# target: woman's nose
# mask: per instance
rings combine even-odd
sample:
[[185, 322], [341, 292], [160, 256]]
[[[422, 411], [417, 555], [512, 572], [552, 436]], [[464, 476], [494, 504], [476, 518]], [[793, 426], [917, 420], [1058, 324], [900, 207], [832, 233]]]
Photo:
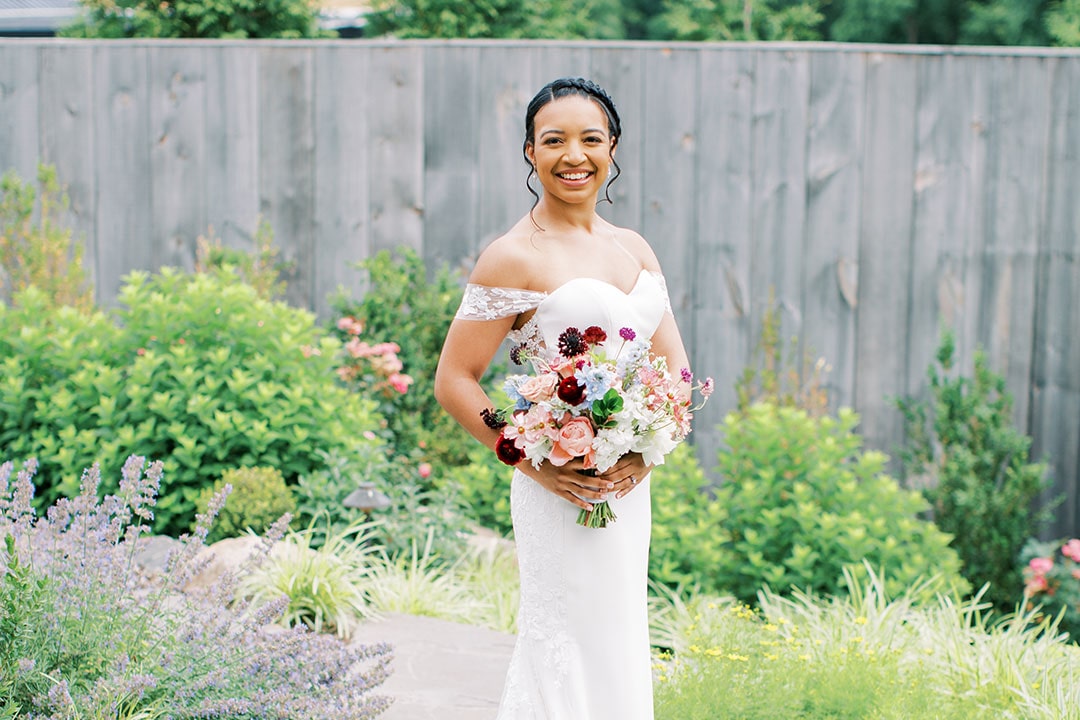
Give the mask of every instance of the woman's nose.
[[566, 156], [568, 161], [574, 164], [578, 164], [584, 161], [586, 156], [584, 151], [583, 144], [573, 141], [567, 144]]

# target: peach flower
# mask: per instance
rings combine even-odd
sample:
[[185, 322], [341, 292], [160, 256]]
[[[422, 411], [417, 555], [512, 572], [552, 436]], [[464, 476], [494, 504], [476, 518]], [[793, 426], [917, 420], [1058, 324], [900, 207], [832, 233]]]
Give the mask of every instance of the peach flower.
[[594, 434], [590, 421], [583, 417], [575, 417], [560, 428], [549, 457], [552, 464], [560, 467], [574, 457], [585, 457], [585, 467], [592, 467], [594, 451], [592, 445]]
[[545, 373], [532, 377], [527, 380], [518, 388], [518, 392], [527, 400], [531, 402], [540, 402], [549, 400], [554, 396], [559, 380], [559, 375], [553, 373]]

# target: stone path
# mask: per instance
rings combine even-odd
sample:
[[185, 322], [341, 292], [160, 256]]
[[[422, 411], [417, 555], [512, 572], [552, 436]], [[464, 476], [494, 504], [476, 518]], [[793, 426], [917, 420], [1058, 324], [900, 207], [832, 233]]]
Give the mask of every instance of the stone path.
[[379, 690], [395, 699], [394, 704], [379, 720], [494, 720], [515, 636], [482, 628], [423, 617], [404, 615], [387, 615], [382, 619], [365, 623], [354, 633], [354, 643], [389, 642], [394, 648], [393, 674]]

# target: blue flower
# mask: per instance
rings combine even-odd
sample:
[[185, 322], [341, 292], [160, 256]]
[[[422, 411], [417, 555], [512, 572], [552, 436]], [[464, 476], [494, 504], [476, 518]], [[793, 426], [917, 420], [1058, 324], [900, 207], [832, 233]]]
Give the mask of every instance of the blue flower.
[[615, 373], [603, 367], [590, 366], [579, 370], [574, 374], [578, 381], [586, 387], [586, 401], [592, 402], [603, 397], [609, 388], [614, 385]]

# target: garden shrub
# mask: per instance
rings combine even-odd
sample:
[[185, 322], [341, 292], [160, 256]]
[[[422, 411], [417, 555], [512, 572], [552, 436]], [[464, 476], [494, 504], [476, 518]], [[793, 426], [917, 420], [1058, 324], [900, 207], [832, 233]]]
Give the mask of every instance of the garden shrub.
[[396, 256], [385, 249], [358, 264], [366, 275], [367, 287], [360, 301], [341, 293], [331, 302], [335, 312], [334, 329], [343, 343], [352, 339], [349, 331], [338, 326], [338, 320], [348, 317], [361, 323], [364, 337], [373, 343], [394, 342], [400, 347], [396, 353], [413, 382], [405, 394], [388, 390], [380, 397], [380, 409], [388, 421], [388, 436], [396, 455], [430, 461], [437, 477], [445, 468], [468, 463], [468, 449], [475, 441], [439, 405], [434, 396], [434, 377], [443, 342], [464, 291], [454, 275], [445, 265], [430, 277], [422, 259], [412, 248], [401, 248]]
[[1029, 462], [1031, 440], [1012, 426], [1012, 402], [1003, 378], [990, 370], [984, 352], [974, 353], [974, 378], [950, 377], [954, 369], [955, 340], [951, 331], [944, 331], [936, 355], [937, 364], [928, 368], [932, 401], [909, 399], [897, 402], [905, 420], [906, 446], [902, 454], [906, 476], [924, 475], [925, 494], [932, 507], [935, 523], [953, 537], [952, 546], [961, 557], [963, 574], [975, 588], [991, 583], [985, 598], [1002, 611], [1012, 611], [1018, 599], [1017, 590], [1022, 585], [1020, 553], [1027, 539], [1037, 534], [1049, 508], [1040, 515], [1031, 508], [1047, 484], [1045, 464]]
[[1023, 564], [1025, 609], [1036, 613], [1039, 618], [1060, 616], [1060, 629], [1068, 633], [1074, 642], [1080, 642], [1080, 539], [1073, 538], [1066, 541], [1041, 542], [1033, 538], [1025, 544], [1020, 559]]
[[68, 197], [60, 186], [54, 166], [41, 164], [38, 168], [37, 188], [21, 179], [14, 171], [9, 171], [0, 178], [0, 289], [4, 290], [0, 298], [11, 302], [22, 290], [35, 285], [45, 296], [52, 307], [71, 306], [87, 312], [93, 304], [92, 290], [82, 264], [83, 245], [74, 239], [72, 230], [65, 226], [63, 215], [68, 209]]
[[187, 0], [163, 0], [154, 4], [138, 0], [79, 0], [82, 10], [79, 19], [61, 30], [60, 34], [68, 37], [113, 39], [146, 37], [159, 38], [223, 38], [227, 39], [272, 38], [298, 39], [305, 38], [334, 37], [336, 33], [319, 29], [317, 22], [317, 6], [309, 0], [222, 0], [211, 2], [194, 2]]
[[317, 549], [327, 540], [346, 531], [365, 518], [360, 510], [343, 506], [344, 500], [362, 482], [372, 482], [390, 501], [389, 508], [372, 512], [370, 519], [374, 521], [370, 534], [372, 541], [394, 559], [417, 543], [423, 544], [429, 536], [433, 539], [433, 550], [440, 561], [452, 562], [465, 551], [466, 511], [453, 488], [437, 491], [426, 484], [423, 477], [428, 468], [390, 458], [384, 445], [374, 442], [360, 448], [360, 452], [352, 461], [332, 452], [321, 452], [322, 468], [299, 478], [295, 491], [298, 507], [295, 525], [312, 529], [311, 536], [305, 541]]
[[672, 589], [681, 588], [684, 592], [694, 589], [713, 594], [723, 593], [723, 589], [716, 585], [714, 571], [723, 559], [723, 528], [727, 518], [726, 508], [715, 501], [708, 479], [696, 458], [694, 447], [684, 442], [665, 458], [665, 463], [652, 471], [650, 483], [652, 502], [652, 533], [649, 560], [649, 574], [651, 579]]
[[512, 470], [499, 460], [492, 450], [472, 440], [468, 450], [468, 464], [446, 468], [444, 475], [439, 481], [438, 488], [455, 492], [459, 495], [465, 513], [469, 520], [483, 527], [497, 532], [505, 537], [512, 535], [513, 530], [510, 503], [510, 490]]
[[286, 283], [281, 278], [282, 272], [291, 268], [292, 264], [278, 260], [279, 251], [273, 244], [274, 235], [270, 223], [261, 219], [254, 233], [254, 250], [249, 252], [223, 246], [219, 238], [215, 237], [211, 229], [208, 237], [199, 237], [197, 243], [196, 272], [209, 272], [229, 268], [233, 269], [241, 280], [254, 288], [261, 298], [268, 301], [280, 299], [285, 295]]
[[196, 501], [196, 509], [199, 514], [204, 514], [215, 496], [227, 486], [232, 487], [224, 504], [219, 512], [215, 523], [210, 529], [206, 542], [214, 542], [223, 538], [237, 537], [250, 531], [261, 534], [285, 514], [294, 515], [297, 505], [292, 490], [286, 485], [284, 477], [276, 468], [264, 467], [227, 469], [214, 484], [203, 489]]
[[888, 579], [889, 591], [896, 594], [918, 579], [939, 575], [938, 589], [966, 588], [959, 574], [959, 558], [949, 546], [950, 537], [917, 515], [928, 508], [921, 494], [903, 489], [883, 471], [887, 457], [878, 451], [862, 451], [860, 437], [854, 432], [859, 417], [850, 409], [842, 409], [837, 417], [812, 418], [805, 410], [762, 403], [728, 416], [723, 424], [727, 448], [719, 452], [719, 471], [723, 479], [714, 499], [724, 513], [716, 532], [721, 551], [718, 561], [706, 570], [704, 586], [723, 589], [744, 602], [752, 602], [763, 585], [778, 593], [793, 587], [826, 595], [842, 591], [844, 569], [854, 566], [858, 577], [864, 560]]
[[[95, 466], [86, 472], [78, 495], [58, 501], [44, 517], [36, 517], [32, 506], [34, 463], [28, 462], [17, 476], [11, 463], [0, 464], [0, 629], [0, 717], [19, 707], [18, 717], [95, 718], [195, 718], [290, 720], [328, 718], [367, 720], [383, 713], [390, 701], [372, 692], [389, 675], [390, 648], [385, 645], [346, 645], [333, 636], [314, 634], [303, 628], [269, 633], [265, 626], [284, 606], [280, 600], [258, 609], [243, 601], [229, 605], [237, 580], [228, 574], [206, 593], [186, 594], [180, 591], [201, 566], [197, 558], [217, 503], [211, 508], [194, 533], [181, 539], [163, 576], [151, 584], [135, 559], [145, 533], [164, 468], [159, 462], [146, 467], [143, 458], [132, 457], [123, 465], [117, 493], [98, 499], [100, 474]], [[270, 531], [251, 562], [255, 567], [284, 529], [281, 523]]]
[[318, 329], [311, 313], [264, 300], [229, 269], [191, 275], [166, 268], [159, 274], [132, 273], [121, 290], [117, 328], [97, 314], [71, 339], [63, 333], [78, 322], [69, 310], [41, 314], [19, 311], [0, 314], [0, 341], [19, 346], [4, 362], [18, 374], [7, 374], [0, 383], [0, 435], [10, 453], [41, 458], [43, 473], [52, 481], [43, 488], [44, 502], [78, 490], [79, 469], [99, 460], [105, 473], [115, 473], [125, 457], [135, 452], [162, 459], [167, 473], [155, 513], [155, 530], [175, 534], [189, 528], [200, 491], [232, 467], [270, 466], [279, 470], [289, 483], [324, 466], [318, 450], [333, 450], [352, 461], [372, 439], [364, 436], [384, 424], [371, 402], [351, 394], [339, 385], [333, 368], [338, 342]]

